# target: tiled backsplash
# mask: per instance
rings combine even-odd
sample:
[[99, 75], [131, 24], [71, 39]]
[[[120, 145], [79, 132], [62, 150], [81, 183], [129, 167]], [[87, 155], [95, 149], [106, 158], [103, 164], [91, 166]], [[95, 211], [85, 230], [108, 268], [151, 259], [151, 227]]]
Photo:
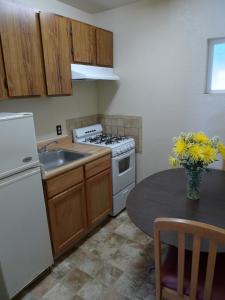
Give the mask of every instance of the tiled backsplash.
[[135, 139], [136, 147], [136, 152], [141, 153], [142, 151], [142, 116], [115, 115], [106, 115], [101, 114], [97, 115], [93, 115], [79, 118], [70, 119], [66, 121], [66, 124], [68, 133], [72, 135], [72, 131], [73, 129], [92, 125], [97, 123], [101, 123], [103, 127], [103, 131], [106, 133], [129, 136]]
[[99, 115], [92, 115], [88, 116], [76, 118], [74, 118], [72, 119], [66, 120], [66, 126], [68, 134], [70, 134], [72, 137], [72, 130], [78, 128], [89, 126], [95, 124], [99, 122]]
[[136, 147], [136, 152], [142, 152], [142, 117], [138, 116], [113, 115], [99, 115], [99, 122], [102, 124], [104, 132], [109, 133], [120, 135], [124, 135], [129, 136], [135, 139]]

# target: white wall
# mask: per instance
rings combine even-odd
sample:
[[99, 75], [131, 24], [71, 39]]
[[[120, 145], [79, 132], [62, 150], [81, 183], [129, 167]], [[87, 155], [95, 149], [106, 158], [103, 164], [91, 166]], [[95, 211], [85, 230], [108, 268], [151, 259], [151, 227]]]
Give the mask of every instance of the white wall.
[[13, 112], [22, 112], [20, 111], [33, 112], [34, 116], [36, 135], [38, 140], [53, 138], [56, 136], [56, 125], [61, 124], [63, 129], [63, 134], [66, 134], [66, 120], [71, 118], [97, 114], [97, 103], [98, 99], [96, 86], [94, 82], [73, 82], [73, 96], [59, 97], [51, 97], [20, 99], [13, 99], [0, 101], [0, 111]]
[[[34, 113], [36, 134], [39, 140], [54, 137], [56, 136], [56, 124], [62, 124], [63, 130], [63, 134], [66, 134], [65, 125], [65, 121], [70, 118], [96, 114], [98, 108], [97, 104], [98, 98], [96, 86], [95, 82], [73, 82], [73, 96], [61, 97], [25, 98], [27, 99], [8, 99], [0, 102], [0, 111], [18, 112], [23, 111], [30, 111]], [[33, 0], [13, 0], [10, 2], [16, 2], [24, 5], [42, 10], [51, 12], [87, 22], [91, 24], [93, 23], [93, 16], [55, 0], [41, 0], [37, 1]]]
[[162, 0], [156, 1], [144, 0], [128, 6], [95, 15], [95, 22], [100, 26], [111, 29], [114, 33], [114, 53], [116, 70], [121, 77], [121, 81], [119, 85], [107, 83], [99, 83], [99, 112], [113, 114], [135, 114], [143, 116], [143, 154], [138, 155], [137, 159], [138, 165], [138, 181], [154, 172], [168, 168], [167, 160], [172, 144], [172, 137], [178, 135], [180, 131], [191, 130], [202, 130], [211, 135], [219, 135], [225, 140], [225, 96], [208, 95], [204, 94], [206, 70], [207, 50], [207, 38], [225, 36], [225, 20], [224, 16], [225, 6], [225, 0]]

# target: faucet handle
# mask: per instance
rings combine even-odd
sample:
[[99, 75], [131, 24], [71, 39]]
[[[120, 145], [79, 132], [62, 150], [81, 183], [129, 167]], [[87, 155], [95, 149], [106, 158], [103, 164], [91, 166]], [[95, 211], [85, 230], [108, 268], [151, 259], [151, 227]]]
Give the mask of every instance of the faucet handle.
[[55, 140], [53, 141], [52, 141], [48, 143], [40, 148], [39, 149], [38, 151], [41, 152], [47, 152], [48, 150], [48, 146], [50, 146], [52, 144], [58, 144], [58, 142], [59, 141]]
[[52, 141], [46, 145], [49, 146], [51, 144], [56, 143], [54, 144], [58, 144], [58, 140], [53, 140], [55, 141]]

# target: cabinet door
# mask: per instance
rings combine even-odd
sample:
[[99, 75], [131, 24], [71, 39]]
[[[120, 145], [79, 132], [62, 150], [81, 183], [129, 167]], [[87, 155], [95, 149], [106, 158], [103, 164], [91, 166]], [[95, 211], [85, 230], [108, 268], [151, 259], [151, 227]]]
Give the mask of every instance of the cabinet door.
[[102, 66], [112, 67], [113, 65], [113, 33], [105, 30], [98, 28], [96, 30], [96, 37], [97, 57], [97, 65]]
[[88, 216], [88, 224], [90, 228], [91, 228], [100, 223], [101, 220], [111, 212], [112, 206], [112, 184], [111, 169], [109, 169], [91, 178], [86, 181], [87, 206]]
[[38, 15], [35, 11], [19, 5], [12, 4], [5, 2], [0, 2], [0, 29], [3, 55], [6, 75], [7, 79], [9, 96], [15, 97], [16, 96], [36, 96], [43, 95], [45, 92], [43, 64], [41, 46]]
[[86, 206], [84, 192], [84, 184], [80, 184], [56, 196], [48, 201], [48, 207], [50, 223], [52, 239], [53, 247], [55, 256], [56, 256], [65, 250], [77, 240], [84, 234], [87, 228], [86, 210]]
[[1, 42], [1, 34], [0, 36], [0, 99], [3, 99], [7, 97], [8, 93], [7, 94], [7, 89], [5, 83], [6, 85], [6, 78], [4, 66], [2, 51]]
[[92, 26], [87, 24], [76, 21], [72, 21], [72, 31], [73, 53], [73, 59], [75, 63], [77, 63], [96, 64], [96, 50], [95, 31], [95, 27]]
[[68, 95], [72, 94], [72, 89], [71, 66], [71, 51], [70, 28], [70, 20], [64, 17], [63, 17], [48, 13], [42, 13], [41, 11], [40, 16], [41, 30], [44, 58], [45, 70], [46, 74], [47, 90], [48, 95], [52, 96], [57, 95]]

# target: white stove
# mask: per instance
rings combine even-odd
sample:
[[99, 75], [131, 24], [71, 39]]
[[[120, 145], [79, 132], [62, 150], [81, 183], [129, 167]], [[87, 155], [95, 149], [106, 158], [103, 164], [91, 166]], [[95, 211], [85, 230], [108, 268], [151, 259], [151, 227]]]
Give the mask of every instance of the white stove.
[[122, 154], [135, 148], [135, 142], [133, 138], [131, 138], [124, 136], [116, 136], [111, 134], [107, 134], [103, 133], [103, 129], [101, 124], [96, 124], [96, 125], [75, 129], [73, 131], [73, 136], [74, 140], [78, 143], [89, 144], [98, 146], [109, 147], [112, 149], [112, 157], [114, 157]]
[[126, 207], [126, 200], [128, 195], [135, 185], [135, 143], [134, 139], [129, 137], [123, 136], [117, 136], [109, 134], [104, 134], [101, 124], [97, 124], [91, 126], [75, 129], [73, 131], [73, 138], [75, 142], [83, 144], [88, 144], [103, 147], [110, 147], [112, 150], [112, 166], [113, 200], [113, 209], [111, 215], [113, 216], [117, 215], [120, 211]]

